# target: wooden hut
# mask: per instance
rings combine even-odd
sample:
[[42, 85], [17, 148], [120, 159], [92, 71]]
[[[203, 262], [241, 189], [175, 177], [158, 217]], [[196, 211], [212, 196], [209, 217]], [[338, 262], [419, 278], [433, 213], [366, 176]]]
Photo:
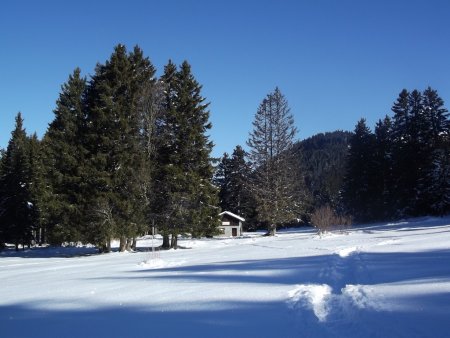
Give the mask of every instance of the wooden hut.
[[228, 211], [223, 212], [218, 215], [221, 217], [221, 225], [219, 226], [220, 236], [225, 237], [234, 237], [242, 235], [242, 224], [245, 220], [245, 219], [233, 213]]

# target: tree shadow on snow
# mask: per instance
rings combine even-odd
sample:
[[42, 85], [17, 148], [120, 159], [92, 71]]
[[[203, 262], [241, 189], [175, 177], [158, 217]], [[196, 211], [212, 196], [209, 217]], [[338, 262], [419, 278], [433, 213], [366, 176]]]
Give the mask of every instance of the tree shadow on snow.
[[[284, 323], [288, 315], [288, 310], [281, 304], [276, 304], [261, 302], [241, 302], [237, 301], [206, 304], [181, 304], [181, 310], [166, 310], [157, 308], [119, 305], [88, 310], [73, 309], [57, 310], [40, 309], [23, 304], [0, 306], [0, 324], [2, 337], [96, 337], [243, 337], [289, 337], [289, 330]], [[266, 324], [273, 321], [272, 325]]]
[[[436, 294], [431, 297], [420, 295], [410, 298], [411, 307], [393, 311], [376, 311], [369, 308], [361, 309], [345, 320], [320, 321], [310, 317], [308, 312], [292, 310], [282, 302], [218, 301], [220, 302], [181, 304], [175, 311], [163, 307], [153, 308], [149, 305], [143, 307], [119, 304], [89, 309], [47, 309], [39, 308], [39, 304], [16, 304], [0, 306], [0, 324], [2, 337], [87, 337], [210, 337], [361, 337], [365, 336], [376, 337], [446, 337], [450, 326], [446, 311], [425, 312], [418, 310], [416, 304], [439, 302], [447, 294]], [[47, 302], [42, 300], [41, 305]]]
[[181, 262], [179, 266], [155, 268], [143, 268], [139, 270], [128, 271], [125, 275], [105, 277], [93, 279], [117, 279], [182, 280], [194, 283], [244, 283], [285, 285], [308, 284], [328, 284], [337, 292], [348, 284], [357, 285], [355, 284], [371, 285], [393, 283], [418, 283], [450, 281], [450, 249], [420, 252], [377, 253], [363, 252], [351, 254], [345, 258], [337, 254], [301, 257], [237, 261], [227, 261], [218, 263], [191, 265]]
[[12, 257], [15, 258], [64, 258], [84, 256], [88, 256], [92, 255], [99, 254], [98, 249], [94, 247], [54, 247], [50, 246], [48, 247], [33, 247], [29, 249], [21, 250], [17, 251], [13, 249], [6, 249], [0, 252], [0, 258]]

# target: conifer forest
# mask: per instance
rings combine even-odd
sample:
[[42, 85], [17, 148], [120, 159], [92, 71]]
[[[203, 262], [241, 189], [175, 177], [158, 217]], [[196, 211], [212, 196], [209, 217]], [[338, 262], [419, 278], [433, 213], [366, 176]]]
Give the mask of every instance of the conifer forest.
[[392, 109], [371, 128], [364, 118], [356, 122], [354, 131], [331, 131], [299, 141], [296, 122], [290, 110], [288, 100], [277, 86], [271, 93], [261, 93], [262, 102], [253, 110], [254, 120], [246, 144], [236, 145], [235, 149], [219, 158], [212, 158], [213, 143], [208, 133], [211, 128], [209, 105], [188, 61], [178, 65], [169, 60], [160, 76], [150, 60], [137, 45], [130, 51], [119, 43], [105, 62], [97, 64], [94, 74], [84, 78], [80, 69], [75, 69], [62, 86], [54, 110], [54, 116], [42, 138], [25, 130], [23, 115], [18, 112], [7, 148], [0, 151], [0, 249], [8, 243], [20, 247], [45, 244], [92, 243], [101, 252], [110, 252], [112, 239], [119, 239], [121, 252], [135, 247], [137, 238], [156, 229], [163, 238], [162, 248], [178, 248], [178, 237], [188, 234], [194, 238], [217, 235], [220, 212], [226, 210], [246, 218], [246, 230], [266, 229], [268, 235], [275, 235], [277, 228], [312, 224], [319, 211], [326, 207], [341, 220], [354, 223], [393, 220], [411, 216], [444, 215], [450, 213], [450, 115], [436, 89], [403, 89], [393, 101]]

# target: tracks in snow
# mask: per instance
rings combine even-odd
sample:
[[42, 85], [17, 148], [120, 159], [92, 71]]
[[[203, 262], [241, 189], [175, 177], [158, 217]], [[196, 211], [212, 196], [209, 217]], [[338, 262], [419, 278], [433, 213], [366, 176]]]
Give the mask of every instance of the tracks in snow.
[[381, 309], [380, 303], [371, 286], [371, 276], [359, 247], [345, 247], [328, 256], [318, 274], [319, 283], [313, 284], [297, 284], [288, 294], [288, 307], [294, 314], [296, 323], [301, 331], [308, 332], [312, 335], [331, 335], [338, 328], [342, 329], [342, 326], [352, 327], [357, 320], [362, 310], [375, 311]]

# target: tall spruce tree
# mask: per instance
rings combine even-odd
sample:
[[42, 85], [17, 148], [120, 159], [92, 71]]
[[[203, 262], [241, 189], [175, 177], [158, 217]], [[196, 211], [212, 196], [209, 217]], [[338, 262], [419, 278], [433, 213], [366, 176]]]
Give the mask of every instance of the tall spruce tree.
[[392, 150], [392, 128], [391, 119], [387, 116], [383, 119], [378, 121], [374, 130], [375, 140], [373, 152], [373, 156], [374, 166], [372, 172], [373, 177], [369, 180], [373, 183], [373, 191], [372, 214], [374, 219], [381, 220], [390, 218], [394, 211], [392, 208], [393, 203], [392, 194]]
[[176, 175], [178, 168], [174, 167], [173, 157], [177, 150], [176, 146], [179, 124], [178, 126], [176, 107], [177, 89], [178, 85], [177, 80], [177, 67], [170, 59], [168, 63], [164, 68], [164, 72], [160, 81], [163, 87], [163, 104], [162, 113], [157, 120], [156, 127], [156, 134], [155, 171], [153, 177], [154, 184], [152, 204], [152, 210], [153, 218], [157, 225], [159, 231], [163, 237], [163, 242], [162, 247], [166, 249], [171, 247], [170, 238], [170, 234], [175, 231], [174, 215], [175, 210], [174, 192], [182, 187], [178, 187], [178, 181], [173, 179]]
[[423, 198], [428, 205], [431, 213], [442, 215], [450, 211], [450, 115], [448, 111], [444, 106], [444, 101], [439, 96], [436, 90], [429, 87], [423, 93], [423, 106], [425, 118], [429, 121], [428, 125], [429, 129], [426, 135], [426, 142], [429, 147], [428, 152], [428, 162], [424, 164], [424, 169], [425, 173], [421, 179], [421, 190]]
[[409, 97], [411, 95], [405, 88], [399, 95], [392, 108], [394, 114], [393, 119], [392, 133], [393, 147], [392, 159], [393, 163], [393, 187], [392, 191], [396, 193], [393, 196], [395, 203], [395, 216], [399, 217], [410, 213], [411, 197], [415, 195], [414, 189], [415, 185], [414, 179], [415, 173], [415, 169], [410, 167], [415, 166], [414, 157], [414, 153], [412, 149], [411, 136], [411, 124], [412, 115]]
[[375, 141], [375, 137], [367, 126], [365, 119], [361, 119], [357, 124], [355, 128], [354, 133], [350, 141], [350, 147], [347, 162], [347, 166], [342, 195], [343, 201], [347, 212], [358, 221], [365, 221], [373, 219], [374, 215], [373, 213], [374, 189], [374, 170], [375, 166], [373, 152]]
[[47, 231], [47, 236], [50, 243], [57, 244], [66, 241], [79, 241], [83, 239], [83, 200], [86, 193], [85, 186], [86, 177], [83, 176], [83, 169], [84, 157], [86, 152], [82, 143], [82, 137], [85, 108], [86, 78], [81, 77], [81, 70], [76, 68], [66, 83], [62, 85], [60, 94], [54, 112], [54, 119], [50, 124], [43, 141], [44, 162], [45, 164], [47, 185], [49, 188], [45, 195], [46, 203], [46, 221], [48, 229], [44, 228], [44, 236]]
[[30, 182], [30, 188], [31, 198], [34, 204], [33, 207], [33, 214], [32, 214], [34, 221], [33, 237], [38, 244], [42, 244], [44, 241], [46, 218], [47, 216], [45, 206], [47, 196], [43, 156], [43, 145], [35, 132], [28, 140], [29, 144], [28, 146], [29, 150]]
[[[210, 236], [217, 230], [217, 201], [216, 190], [212, 183], [213, 168], [210, 159], [210, 154], [213, 144], [209, 140], [207, 132], [210, 128], [208, 105], [204, 103], [205, 99], [201, 95], [201, 87], [192, 74], [190, 66], [185, 60], [178, 71], [170, 60], [161, 79], [165, 86], [165, 113], [160, 124], [160, 139], [158, 147], [158, 171], [156, 178], [160, 187], [157, 192], [158, 200], [156, 207], [164, 239], [163, 247], [177, 247], [177, 238], [179, 234], [189, 232], [194, 236]], [[168, 243], [169, 234], [171, 234], [172, 242]]]
[[86, 213], [91, 216], [86, 233], [89, 234], [89, 240], [97, 244], [101, 250], [110, 251], [110, 242], [113, 237], [120, 237], [120, 251], [130, 247], [134, 237], [143, 232], [144, 217], [145, 213], [144, 206], [143, 186], [146, 172], [143, 167], [147, 164], [145, 150], [142, 146], [141, 128], [138, 104], [141, 94], [141, 84], [150, 81], [154, 75], [154, 69], [149, 60], [143, 57], [141, 50], [137, 47], [129, 55], [124, 45], [117, 45], [109, 60], [104, 65], [99, 64], [88, 88], [88, 104], [85, 127], [84, 140], [89, 156], [87, 173], [90, 178], [88, 182], [89, 199], [85, 205], [88, 207]]
[[300, 182], [293, 174], [293, 165], [291, 150], [296, 132], [293, 117], [290, 111], [287, 100], [277, 87], [273, 92], [267, 95], [258, 108], [253, 124], [254, 128], [247, 143], [250, 148], [249, 156], [255, 173], [252, 184], [252, 188], [257, 204], [258, 217], [261, 222], [268, 226], [269, 234], [275, 235], [277, 226], [289, 222], [298, 217], [298, 202], [295, 198], [296, 185]]
[[2, 237], [0, 241], [14, 243], [17, 251], [20, 244], [24, 247], [26, 245], [31, 245], [36, 218], [35, 205], [31, 190], [31, 185], [32, 181], [30, 172], [29, 141], [24, 128], [21, 113], [18, 113], [16, 117], [16, 123], [4, 157], [2, 159], [0, 183], [0, 233]]

